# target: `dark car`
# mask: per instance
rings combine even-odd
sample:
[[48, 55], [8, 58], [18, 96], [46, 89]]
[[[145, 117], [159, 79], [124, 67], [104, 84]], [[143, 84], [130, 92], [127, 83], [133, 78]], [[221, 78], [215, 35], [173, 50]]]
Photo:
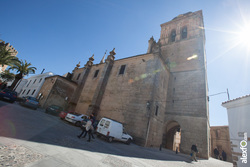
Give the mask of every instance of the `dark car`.
[[4, 89], [0, 91], [0, 97], [1, 99], [6, 100], [12, 103], [16, 101], [17, 97], [17, 92], [13, 91], [10, 89]]
[[25, 97], [20, 101], [21, 106], [22, 105], [23, 106], [29, 107], [36, 110], [39, 106], [39, 103], [37, 99], [33, 97], [29, 96]]
[[47, 107], [45, 111], [45, 113], [47, 113], [57, 116], [59, 115], [62, 110], [63, 112], [63, 108], [59, 106], [55, 105], [50, 105], [52, 106]]

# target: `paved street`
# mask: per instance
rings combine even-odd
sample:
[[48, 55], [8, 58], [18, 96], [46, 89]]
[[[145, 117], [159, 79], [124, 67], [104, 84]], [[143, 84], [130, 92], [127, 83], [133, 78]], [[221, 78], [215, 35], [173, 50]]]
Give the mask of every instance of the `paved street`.
[[81, 132], [79, 128], [59, 119], [60, 118], [44, 113], [42, 109], [33, 110], [23, 107], [16, 103], [12, 104], [6, 102], [0, 101], [0, 166], [7, 166], [48, 167], [54, 167], [58, 166], [62, 167], [95, 166], [110, 166], [114, 167], [127, 166], [131, 167], [152, 166], [181, 166], [185, 167], [194, 166], [217, 166], [224, 167], [233, 166], [232, 164], [211, 158], [208, 160], [203, 160], [201, 159], [197, 162], [191, 162], [189, 155], [179, 154], [177, 155], [172, 151], [164, 149], [160, 152], [158, 148], [146, 148], [138, 146], [134, 144], [128, 145], [118, 142], [109, 143], [102, 139], [95, 139], [88, 143], [86, 139], [78, 139], [76, 136]]

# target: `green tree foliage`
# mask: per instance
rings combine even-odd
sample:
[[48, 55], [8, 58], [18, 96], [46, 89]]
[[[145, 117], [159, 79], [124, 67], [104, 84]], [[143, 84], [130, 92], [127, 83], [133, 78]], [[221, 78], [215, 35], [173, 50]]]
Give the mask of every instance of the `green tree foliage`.
[[36, 67], [31, 67], [31, 63], [27, 63], [27, 61], [25, 61], [21, 60], [16, 62], [8, 69], [10, 70], [14, 70], [19, 74], [16, 74], [15, 79], [11, 86], [11, 89], [15, 89], [14, 88], [20, 79], [21, 79], [25, 76], [29, 74], [34, 74], [35, 72], [36, 69], [37, 71]]

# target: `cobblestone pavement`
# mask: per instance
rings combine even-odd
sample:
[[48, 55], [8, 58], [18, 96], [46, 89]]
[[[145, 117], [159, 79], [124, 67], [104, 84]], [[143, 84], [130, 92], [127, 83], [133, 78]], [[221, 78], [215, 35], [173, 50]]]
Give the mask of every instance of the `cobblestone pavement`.
[[45, 158], [46, 156], [30, 150], [25, 147], [18, 145], [14, 144], [6, 145], [0, 144], [0, 166], [7, 167], [7, 166], [14, 167], [22, 167], [29, 163], [31, 163], [41, 159]]

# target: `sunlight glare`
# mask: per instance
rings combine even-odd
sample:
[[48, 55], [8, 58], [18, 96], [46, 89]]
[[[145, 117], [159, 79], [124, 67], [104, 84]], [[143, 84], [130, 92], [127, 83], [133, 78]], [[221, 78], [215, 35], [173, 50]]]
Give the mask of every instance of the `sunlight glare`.
[[250, 24], [246, 24], [248, 25], [243, 26], [240, 32], [239, 33], [239, 41], [242, 45], [246, 46], [249, 51], [250, 47]]

